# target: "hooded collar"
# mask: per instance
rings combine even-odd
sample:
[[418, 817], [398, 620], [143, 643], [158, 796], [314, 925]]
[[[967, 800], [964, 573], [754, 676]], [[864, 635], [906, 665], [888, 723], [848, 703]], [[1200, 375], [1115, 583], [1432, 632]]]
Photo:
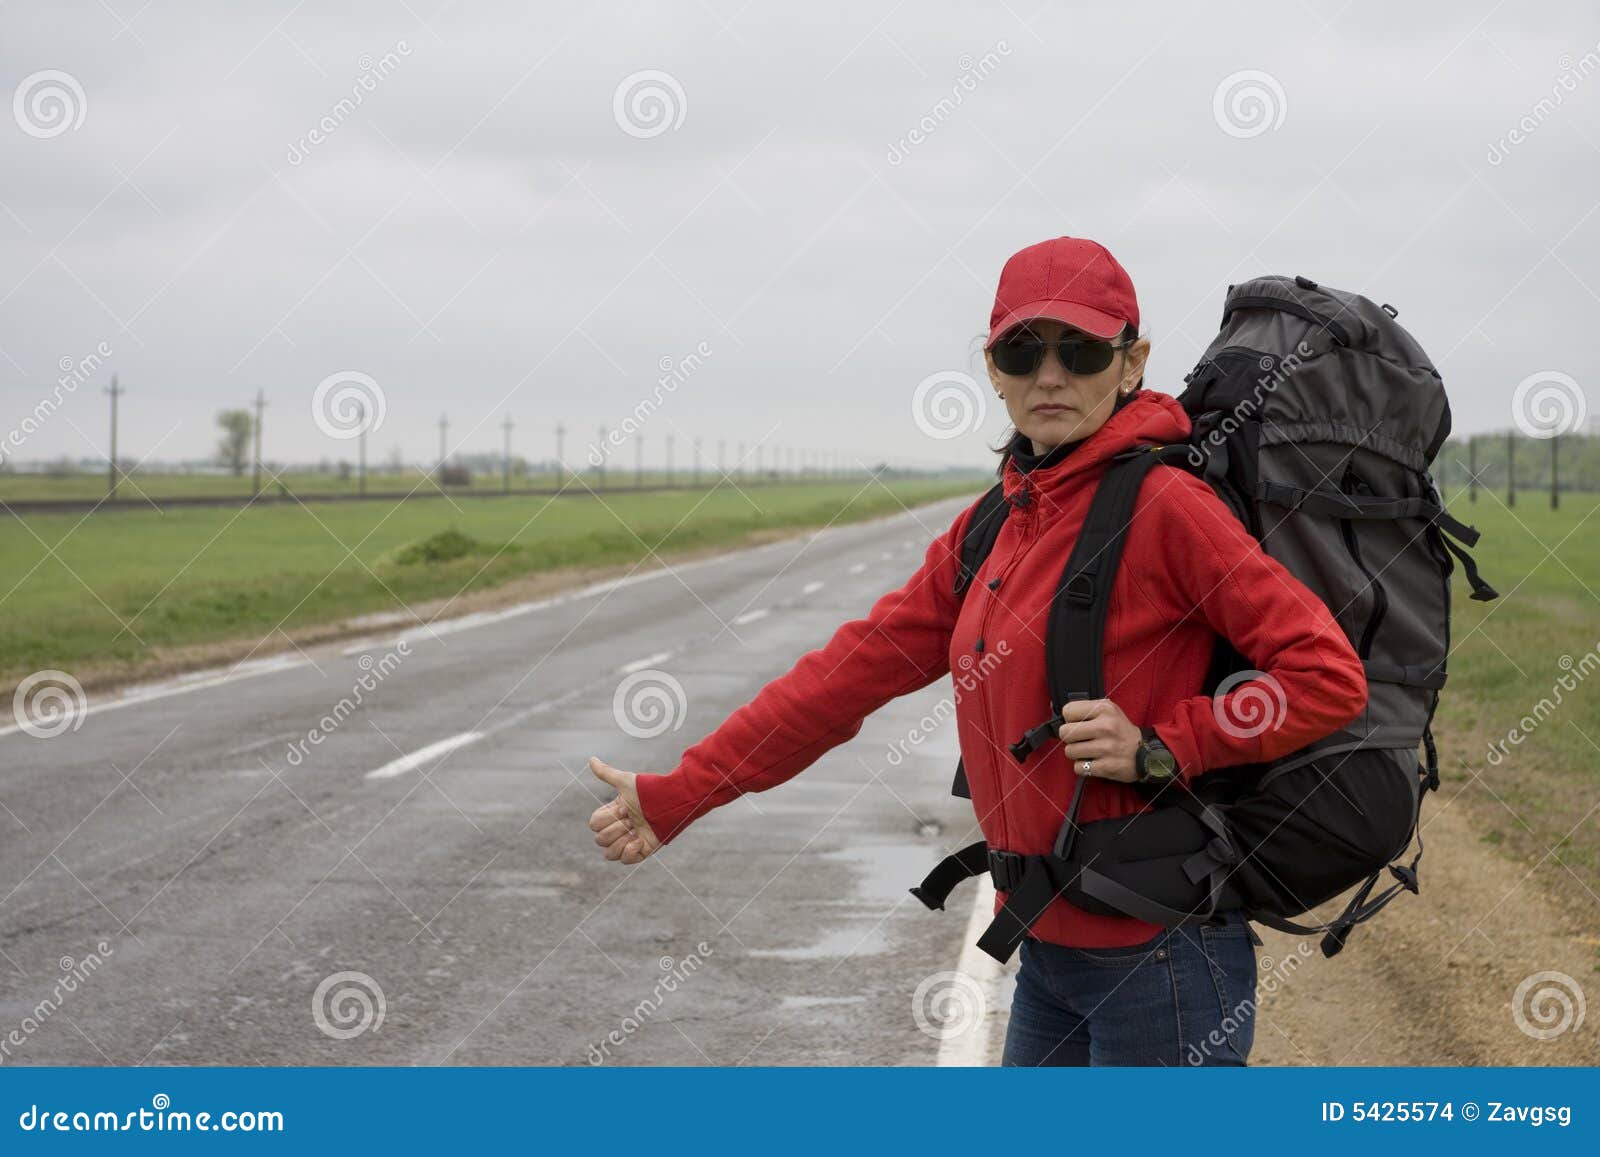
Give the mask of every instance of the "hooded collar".
[[1140, 444], [1178, 441], [1187, 437], [1191, 428], [1189, 417], [1175, 397], [1148, 389], [1140, 389], [1094, 433], [1077, 445], [1076, 449], [1052, 464], [1039, 466], [1028, 472], [1022, 471], [1015, 462], [1008, 459], [1002, 481], [1003, 495], [1015, 505], [1027, 507], [1035, 497], [1047, 498], [1065, 486], [1070, 487], [1079, 476], [1098, 470], [1111, 458]]

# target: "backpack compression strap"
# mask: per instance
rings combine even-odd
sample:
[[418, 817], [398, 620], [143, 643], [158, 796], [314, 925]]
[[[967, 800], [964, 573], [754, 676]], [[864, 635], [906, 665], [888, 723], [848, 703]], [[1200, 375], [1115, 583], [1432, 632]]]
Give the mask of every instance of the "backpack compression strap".
[[[1168, 457], [1160, 452], [1169, 449], [1176, 460], [1186, 454], [1186, 447], [1147, 446], [1115, 458], [1100, 481], [1053, 598], [1046, 634], [1047, 666], [1053, 703], [1103, 697], [1102, 658], [1106, 611], [1134, 506], [1145, 474]], [[1074, 793], [1050, 854], [1029, 855], [991, 850], [981, 840], [944, 859], [912, 893], [930, 909], [941, 909], [956, 884], [988, 869], [999, 891], [1008, 892], [1006, 901], [977, 946], [1000, 962], [1007, 961], [1051, 902], [1077, 879], [1078, 867], [1070, 862], [1078, 831], [1077, 817], [1087, 778], [1075, 777]], [[1059, 713], [1030, 730], [1009, 749], [1020, 762], [1055, 738], [1064, 721]]]
[[[1005, 498], [1002, 484], [997, 483], [981, 496], [965, 529], [961, 544], [958, 573], [954, 585], [954, 593], [963, 596], [991, 551], [1011, 507]], [[955, 797], [971, 799], [963, 761], [958, 760], [951, 791]]]

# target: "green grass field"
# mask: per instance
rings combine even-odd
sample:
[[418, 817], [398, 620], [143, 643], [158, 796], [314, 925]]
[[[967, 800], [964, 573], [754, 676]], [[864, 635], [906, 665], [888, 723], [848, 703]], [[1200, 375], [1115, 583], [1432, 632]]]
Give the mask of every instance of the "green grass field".
[[253, 641], [277, 626], [290, 630], [494, 585], [524, 574], [570, 565], [626, 564], [646, 557], [738, 541], [755, 531], [857, 520], [980, 487], [979, 480], [858, 480], [597, 496], [415, 499], [410, 501], [223, 508], [138, 509], [0, 518], [0, 675], [15, 679], [42, 668], [137, 673], [164, 649], [242, 637]]
[[1523, 492], [1514, 508], [1505, 507], [1502, 496], [1482, 492], [1473, 504], [1462, 493], [1450, 497], [1451, 513], [1482, 530], [1484, 537], [1474, 552], [1482, 574], [1503, 596], [1492, 603], [1471, 602], [1458, 572], [1449, 677], [1436, 722], [1446, 794], [1465, 784], [1486, 839], [1531, 864], [1553, 849], [1552, 861], [1569, 866], [1592, 889], [1600, 886], [1600, 775], [1600, 501], [1589, 495], [1563, 495], [1561, 510], [1551, 512], [1546, 495]]
[[[180, 497], [249, 497], [254, 483], [249, 471], [242, 475], [131, 472], [120, 481], [117, 502], [136, 505], [144, 500]], [[69, 474], [0, 473], [0, 502], [15, 502], [45, 500], [99, 500], [107, 494], [108, 478], [105, 473]], [[505, 488], [501, 472], [473, 472], [470, 485], [441, 487], [433, 475], [416, 470], [398, 471], [371, 469], [365, 482], [368, 493], [406, 492], [460, 494], [500, 491]], [[263, 494], [338, 495], [359, 493], [359, 480], [353, 475], [345, 479], [334, 473], [287, 473], [276, 476], [263, 474]], [[697, 482], [686, 467], [669, 476], [661, 470], [639, 473], [614, 463], [603, 485], [613, 487], [709, 484], [714, 470], [706, 468]], [[552, 473], [532, 473], [511, 477], [512, 491], [557, 489], [563, 482]], [[743, 486], [755, 482], [756, 472], [753, 465], [733, 478]], [[584, 481], [594, 488], [602, 485], [594, 471], [584, 471]]]

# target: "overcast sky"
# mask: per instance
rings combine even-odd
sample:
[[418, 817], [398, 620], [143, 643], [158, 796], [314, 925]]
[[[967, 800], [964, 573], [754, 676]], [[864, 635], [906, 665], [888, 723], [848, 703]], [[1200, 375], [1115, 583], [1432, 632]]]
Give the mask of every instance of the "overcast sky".
[[[680, 465], [697, 435], [713, 460], [717, 440], [925, 463], [984, 463], [1005, 422], [997, 405], [961, 437], [933, 438], [913, 416], [913, 394], [930, 375], [973, 372], [1000, 265], [1017, 247], [1065, 233], [1106, 243], [1133, 275], [1154, 352], [1147, 384], [1173, 393], [1216, 328], [1226, 284], [1263, 272], [1299, 273], [1391, 303], [1442, 369], [1461, 432], [1506, 428], [1516, 383], [1538, 370], [1569, 374], [1599, 413], [1600, 221], [1600, 18], [1589, 4], [1522, 5], [1279, 3], [1232, 6], [919, 3], [766, 4], [286, 3], [104, 3], [9, 3], [0, 10], [0, 232], [0, 391], [10, 429], [52, 388], [63, 362], [111, 353], [10, 456], [22, 460], [104, 454], [109, 372], [124, 385], [121, 453], [175, 460], [212, 451], [215, 413], [266, 390], [268, 459], [349, 458], [354, 448], [318, 427], [312, 400], [330, 374], [364, 373], [384, 397], [369, 456], [432, 461], [445, 411], [453, 448], [495, 451], [509, 414], [519, 454], [547, 456], [564, 421], [569, 461], [657, 393], [642, 429], [648, 461], [676, 434]], [[669, 391], [656, 380], [702, 349]]]

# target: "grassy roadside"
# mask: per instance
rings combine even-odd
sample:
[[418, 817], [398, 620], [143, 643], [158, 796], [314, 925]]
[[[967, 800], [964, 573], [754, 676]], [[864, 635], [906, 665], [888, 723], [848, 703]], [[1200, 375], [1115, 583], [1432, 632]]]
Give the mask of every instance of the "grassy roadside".
[[898, 479], [879, 483], [857, 480], [826, 483], [562, 498], [430, 499], [398, 503], [292, 505], [242, 509], [129, 510], [105, 514], [32, 516], [0, 525], [0, 681], [12, 682], [35, 670], [92, 668], [98, 676], [133, 676], [159, 667], [173, 649], [305, 628], [490, 588], [526, 575], [565, 567], [614, 565], [738, 543], [765, 532], [869, 519], [924, 502], [980, 490], [980, 481]]
[[1564, 495], [1561, 510], [1552, 512], [1543, 496], [1524, 494], [1515, 508], [1505, 507], [1502, 496], [1481, 493], [1476, 504], [1459, 495], [1449, 499], [1452, 512], [1484, 533], [1474, 554], [1485, 577], [1503, 596], [1493, 603], [1472, 602], [1458, 571], [1449, 679], [1435, 723], [1446, 797], [1462, 790], [1481, 838], [1530, 866], [1544, 858], [1592, 917], [1592, 892], [1600, 892], [1600, 731], [1600, 499]]

